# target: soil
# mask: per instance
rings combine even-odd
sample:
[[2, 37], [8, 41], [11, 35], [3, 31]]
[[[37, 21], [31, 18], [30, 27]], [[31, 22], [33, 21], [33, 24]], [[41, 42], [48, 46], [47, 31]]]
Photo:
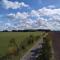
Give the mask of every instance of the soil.
[[54, 60], [60, 60], [60, 32], [50, 32], [49, 34], [52, 38], [52, 44], [53, 42], [52, 46], [53, 44], [54, 54]]

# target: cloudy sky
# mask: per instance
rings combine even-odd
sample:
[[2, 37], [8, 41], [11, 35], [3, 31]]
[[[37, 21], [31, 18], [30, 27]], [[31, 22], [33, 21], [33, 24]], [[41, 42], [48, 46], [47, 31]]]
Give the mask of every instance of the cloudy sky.
[[0, 0], [0, 32], [1, 30], [5, 30], [8, 29], [6, 30], [18, 29], [16, 30], [21, 29], [47, 29], [56, 30], [60, 30], [60, 0]]

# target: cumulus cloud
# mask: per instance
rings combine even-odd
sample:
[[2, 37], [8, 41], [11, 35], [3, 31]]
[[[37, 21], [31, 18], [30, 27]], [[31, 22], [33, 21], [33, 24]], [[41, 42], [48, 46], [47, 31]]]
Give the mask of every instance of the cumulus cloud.
[[43, 8], [38, 10], [41, 15], [52, 16], [52, 15], [56, 15], [56, 14], [60, 15], [60, 8], [56, 9], [49, 9], [45, 7], [43, 7]]
[[14, 19], [25, 19], [29, 17], [29, 14], [25, 12], [21, 13], [22, 12], [18, 12], [15, 14], [11, 13], [7, 15], [7, 16], [11, 18], [12, 17]]
[[40, 16], [38, 12], [39, 11], [33, 10], [31, 12], [31, 16], [34, 16], [39, 17]]
[[[21, 12], [23, 13], [19, 12], [15, 13], [16, 14], [11, 13], [6, 15], [6, 19], [8, 16], [8, 20], [11, 22], [14, 22], [10, 24], [9, 23], [9, 22], [5, 24], [5, 27], [8, 26], [6, 29], [10, 29], [8, 30], [12, 29], [10, 30], [15, 29], [39, 29], [37, 28], [42, 29], [47, 29], [56, 30], [60, 30], [60, 8], [56, 8], [58, 9], [54, 8], [53, 9], [51, 8], [43, 7], [43, 8], [36, 10], [31, 10], [31, 12]], [[4, 26], [4, 25], [3, 24], [3, 26]]]
[[25, 7], [29, 7], [29, 5], [24, 3], [25, 2], [20, 2], [16, 1], [14, 2], [6, 0], [2, 0], [2, 4], [4, 8], [9, 9], [9, 8], [14, 9]]
[[[54, 8], [54, 9], [44, 7], [44, 8], [38, 10], [41, 16], [45, 19], [47, 19], [49, 29], [50, 28], [52, 29], [50, 30], [60, 30], [60, 8], [56, 8], [58, 9]], [[49, 17], [49, 18], [48, 19], [48, 17]], [[50, 26], [51, 27], [49, 27], [49, 26]]]

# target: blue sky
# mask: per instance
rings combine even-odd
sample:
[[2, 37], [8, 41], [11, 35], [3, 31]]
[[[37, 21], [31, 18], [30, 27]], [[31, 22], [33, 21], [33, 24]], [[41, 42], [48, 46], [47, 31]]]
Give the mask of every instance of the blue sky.
[[47, 29], [56, 30], [60, 30], [60, 0], [0, 0], [0, 30], [6, 30], [4, 29], [10, 30], [15, 29], [19, 30], [17, 29], [39, 29], [37, 28], [42, 29]]
[[[8, 0], [14, 2], [16, 1], [21, 2], [23, 2], [29, 5], [31, 9], [39, 9], [43, 7], [50, 6], [48, 5], [53, 5], [57, 7], [60, 7], [60, 0]], [[22, 8], [24, 9], [14, 9], [16, 10], [8, 9], [8, 10], [3, 8], [2, 5], [2, 1], [4, 0], [1, 0], [0, 9], [0, 14], [6, 14], [11, 12], [15, 12], [14, 13], [18, 11], [22, 12], [20, 11], [24, 10], [22, 11], [27, 11], [29, 9], [24, 8], [26, 9]]]

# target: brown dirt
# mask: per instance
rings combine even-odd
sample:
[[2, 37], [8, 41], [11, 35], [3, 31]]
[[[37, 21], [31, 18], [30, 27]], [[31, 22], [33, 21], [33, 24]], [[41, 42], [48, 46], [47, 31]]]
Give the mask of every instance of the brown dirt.
[[60, 60], [60, 32], [50, 32], [49, 34], [52, 38], [52, 44], [53, 42], [52, 46], [53, 44], [54, 54], [54, 60]]

